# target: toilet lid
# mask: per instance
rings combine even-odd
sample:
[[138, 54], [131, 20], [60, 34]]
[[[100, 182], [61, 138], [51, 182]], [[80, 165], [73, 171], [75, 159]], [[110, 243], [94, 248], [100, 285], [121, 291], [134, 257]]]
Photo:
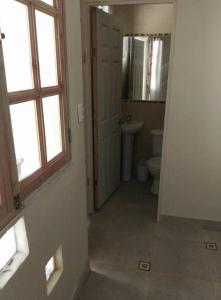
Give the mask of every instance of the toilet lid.
[[160, 169], [161, 165], [161, 158], [159, 157], [154, 157], [148, 160], [148, 165], [153, 168], [158, 169]]

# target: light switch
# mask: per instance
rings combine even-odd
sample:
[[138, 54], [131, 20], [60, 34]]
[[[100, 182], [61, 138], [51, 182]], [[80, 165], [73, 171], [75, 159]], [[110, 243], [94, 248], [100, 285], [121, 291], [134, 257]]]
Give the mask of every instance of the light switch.
[[83, 103], [79, 104], [78, 105], [78, 122], [81, 123], [83, 122], [85, 117], [84, 114], [84, 107]]

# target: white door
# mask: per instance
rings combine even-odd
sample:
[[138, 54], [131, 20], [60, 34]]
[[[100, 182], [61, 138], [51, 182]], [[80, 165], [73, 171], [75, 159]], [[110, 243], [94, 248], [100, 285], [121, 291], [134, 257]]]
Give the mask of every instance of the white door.
[[133, 42], [133, 94], [132, 98], [134, 99], [141, 100], [143, 95], [143, 78], [144, 58], [144, 50], [145, 42], [137, 39], [135, 38]]
[[93, 23], [92, 30], [92, 40], [94, 54], [93, 61], [93, 91], [94, 113], [94, 148], [95, 170], [96, 185], [95, 186], [95, 208], [98, 210], [118, 187], [120, 183], [120, 175], [121, 137], [119, 122], [120, 116], [121, 94], [122, 62], [122, 32], [118, 21], [111, 15], [94, 8], [92, 19]]

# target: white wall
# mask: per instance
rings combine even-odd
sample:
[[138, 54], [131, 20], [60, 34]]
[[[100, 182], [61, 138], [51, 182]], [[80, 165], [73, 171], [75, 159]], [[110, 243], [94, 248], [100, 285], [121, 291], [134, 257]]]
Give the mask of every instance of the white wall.
[[[68, 44], [69, 88], [72, 135], [73, 140], [72, 145], [72, 161], [62, 170], [51, 179], [33, 195], [26, 202], [26, 206], [24, 213], [28, 236], [30, 249], [30, 254], [28, 258], [10, 281], [3, 291], [0, 291], [0, 300], [42, 300], [46, 299], [61, 300], [71, 300], [79, 282], [79, 280], [87, 262], [87, 229], [85, 177], [85, 164], [84, 125], [77, 125], [77, 117], [76, 112], [77, 104], [83, 101], [82, 90], [81, 44], [80, 27], [80, 12], [79, 1], [66, 0], [66, 17]], [[54, 254], [59, 245], [63, 246], [64, 272], [50, 298], [46, 294], [46, 285], [45, 280], [44, 267], [49, 258]]]
[[166, 112], [166, 137], [164, 145], [164, 163], [161, 181], [160, 206], [160, 214], [221, 221], [221, 100], [221, 57], [220, 53], [221, 45], [220, 29], [221, 25], [221, 0], [210, 1], [206, 0], [178, 0], [177, 11], [177, 18], [175, 32], [175, 51], [173, 60], [171, 89], [169, 95], [170, 102]]
[[149, 33], [171, 33], [174, 17], [174, 4], [145, 4], [141, 5], [117, 5], [113, 6], [114, 15], [121, 20], [123, 30], [123, 34], [139, 34], [144, 33], [142, 34]]

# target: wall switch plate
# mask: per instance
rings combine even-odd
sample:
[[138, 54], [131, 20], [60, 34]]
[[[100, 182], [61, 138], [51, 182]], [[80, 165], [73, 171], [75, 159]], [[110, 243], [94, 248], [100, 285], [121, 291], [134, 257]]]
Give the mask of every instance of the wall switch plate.
[[79, 103], [77, 107], [78, 115], [78, 122], [81, 123], [83, 122], [85, 117], [84, 112], [84, 105], [85, 104], [81, 103], [80, 104]]

